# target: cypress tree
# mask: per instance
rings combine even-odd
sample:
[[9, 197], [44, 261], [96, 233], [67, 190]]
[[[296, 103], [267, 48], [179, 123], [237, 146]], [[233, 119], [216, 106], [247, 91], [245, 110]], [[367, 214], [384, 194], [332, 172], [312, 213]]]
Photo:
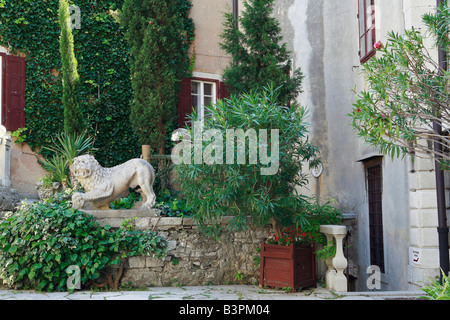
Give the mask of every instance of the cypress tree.
[[256, 91], [270, 84], [276, 88], [280, 86], [280, 103], [286, 104], [293, 100], [301, 91], [301, 84], [303, 76], [299, 68], [292, 73], [292, 63], [285, 43], [281, 44], [282, 38], [279, 22], [272, 16], [274, 0], [250, 0], [245, 2], [245, 9], [237, 22], [231, 13], [225, 13], [225, 19], [221, 45], [222, 49], [232, 57], [231, 63], [225, 70], [223, 76], [224, 80], [232, 94], [241, 94]]
[[190, 1], [184, 0], [163, 0], [159, 1], [147, 0], [125, 0], [121, 16], [121, 22], [127, 30], [126, 37], [130, 45], [131, 61], [131, 80], [133, 91], [133, 100], [131, 104], [131, 121], [138, 135], [142, 145], [151, 145], [153, 149], [157, 149], [159, 154], [165, 154], [165, 145], [167, 129], [172, 124], [176, 117], [177, 93], [179, 89], [179, 84], [182, 78], [188, 76], [189, 62], [188, 50], [193, 38], [193, 22], [189, 17]]
[[74, 48], [72, 31], [69, 25], [69, 21], [68, 0], [60, 0], [59, 5], [59, 22], [61, 30], [60, 41], [60, 48], [62, 68], [63, 90], [64, 122], [64, 130], [66, 134], [73, 135], [81, 134], [85, 129], [82, 112], [79, 103], [78, 93], [79, 77], [77, 70], [77, 61], [74, 54]]

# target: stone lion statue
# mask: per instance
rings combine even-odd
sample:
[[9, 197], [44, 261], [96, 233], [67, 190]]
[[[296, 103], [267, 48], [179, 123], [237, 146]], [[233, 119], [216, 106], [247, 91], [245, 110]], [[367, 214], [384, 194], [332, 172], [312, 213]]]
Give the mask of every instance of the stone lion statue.
[[109, 168], [102, 167], [92, 155], [83, 155], [75, 158], [70, 168], [71, 175], [85, 189], [85, 193], [74, 193], [72, 197], [73, 208], [90, 210], [95, 209], [108, 210], [111, 202], [120, 196], [130, 188], [140, 187], [139, 191], [142, 196], [142, 202], [135, 205], [141, 209], [151, 209], [155, 204], [156, 197], [153, 189], [153, 185], [155, 178], [154, 170], [150, 163], [142, 159], [133, 159], [115, 167]]

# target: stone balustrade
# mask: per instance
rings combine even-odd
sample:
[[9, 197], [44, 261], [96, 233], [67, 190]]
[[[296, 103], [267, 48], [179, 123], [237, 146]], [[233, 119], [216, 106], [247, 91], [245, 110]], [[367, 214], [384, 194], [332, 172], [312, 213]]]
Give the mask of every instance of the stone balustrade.
[[332, 290], [338, 292], [347, 292], [347, 279], [344, 272], [348, 264], [347, 260], [344, 255], [343, 246], [343, 240], [347, 233], [347, 227], [338, 225], [320, 225], [320, 232], [324, 233], [327, 239], [328, 244], [334, 241], [336, 245], [336, 253], [334, 257], [327, 258], [325, 262], [326, 262], [328, 269], [326, 273], [326, 281], [327, 289]]

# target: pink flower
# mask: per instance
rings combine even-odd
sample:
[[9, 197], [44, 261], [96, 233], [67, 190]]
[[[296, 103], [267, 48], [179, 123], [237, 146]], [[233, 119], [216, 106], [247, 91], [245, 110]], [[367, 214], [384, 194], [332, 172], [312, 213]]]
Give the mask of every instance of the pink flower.
[[379, 42], [374, 43], [374, 49], [378, 50], [382, 49], [383, 46], [382, 45], [381, 41], [377, 41]]

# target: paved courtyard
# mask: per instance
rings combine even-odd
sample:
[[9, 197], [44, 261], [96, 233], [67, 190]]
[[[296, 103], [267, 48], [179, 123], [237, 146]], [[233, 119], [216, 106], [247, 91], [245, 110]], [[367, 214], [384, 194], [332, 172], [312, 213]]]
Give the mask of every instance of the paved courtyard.
[[111, 291], [107, 292], [85, 291], [77, 291], [73, 293], [64, 292], [44, 293], [22, 290], [0, 290], [0, 300], [187, 300], [259, 300], [398, 300], [411, 300], [424, 294], [421, 292], [381, 292], [335, 293], [331, 292], [324, 288], [317, 288], [294, 293], [287, 293], [281, 290], [262, 289], [257, 286], [249, 285], [225, 285], [221, 286], [197, 286], [193, 287], [189, 286], [173, 287], [151, 287], [142, 291]]

